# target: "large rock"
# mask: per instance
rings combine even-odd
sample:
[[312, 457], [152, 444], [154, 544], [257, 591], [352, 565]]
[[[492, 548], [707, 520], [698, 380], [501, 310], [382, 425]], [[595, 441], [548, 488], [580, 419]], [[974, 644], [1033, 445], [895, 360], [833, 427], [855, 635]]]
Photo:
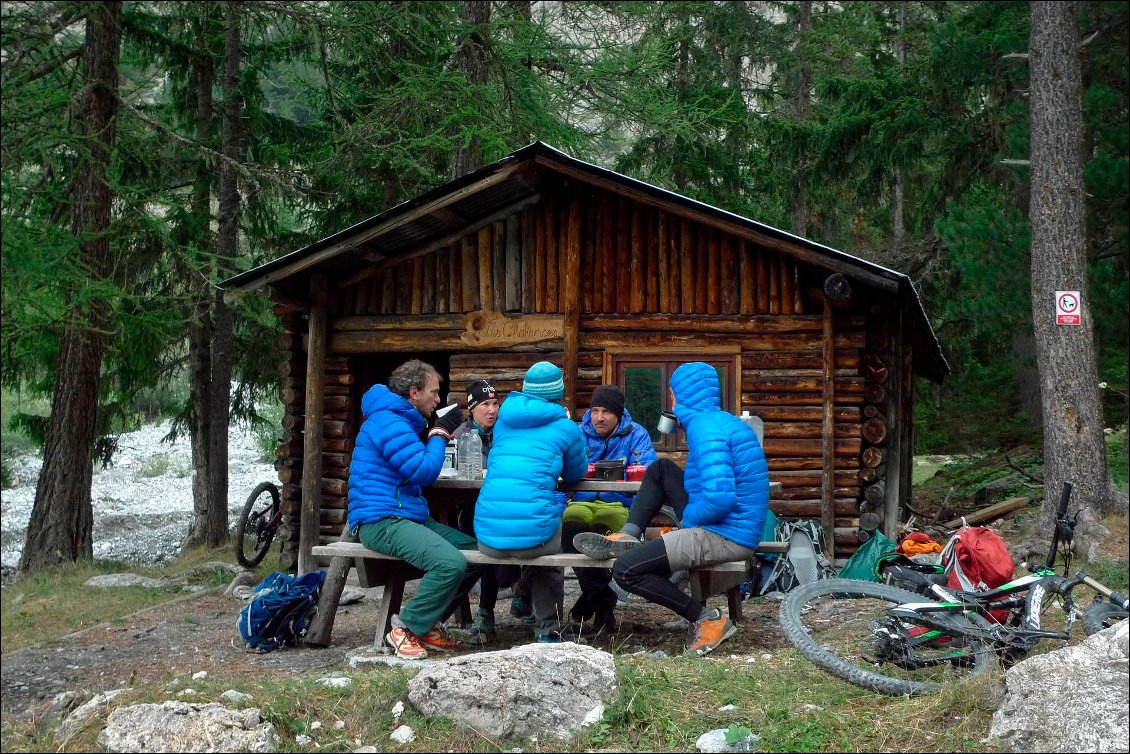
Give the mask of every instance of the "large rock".
[[616, 689], [615, 665], [611, 654], [591, 647], [567, 642], [559, 644], [530, 644], [506, 650], [457, 657], [425, 669], [409, 682], [409, 701], [425, 715], [448, 717], [461, 725], [481, 732], [491, 738], [545, 736], [568, 740], [582, 727], [587, 713], [610, 698]]
[[97, 739], [99, 745], [112, 752], [272, 752], [276, 750], [278, 737], [273, 725], [262, 720], [258, 708], [233, 710], [216, 703], [192, 704], [176, 701], [167, 701], [160, 704], [139, 704], [115, 709]]
[[1128, 654], [1130, 631], [1126, 620], [1073, 646], [1030, 658], [1015, 665], [1005, 675], [1007, 693], [1004, 703], [993, 716], [990, 733], [1000, 737], [1014, 752], [1130, 752], [1130, 722], [1126, 713], [1130, 700], [1130, 660]]

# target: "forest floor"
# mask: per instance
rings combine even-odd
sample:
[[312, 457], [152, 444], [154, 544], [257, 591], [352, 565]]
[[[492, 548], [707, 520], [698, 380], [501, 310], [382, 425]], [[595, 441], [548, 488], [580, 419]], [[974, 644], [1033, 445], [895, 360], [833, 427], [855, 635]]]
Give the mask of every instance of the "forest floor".
[[[348, 670], [351, 662], [368, 665], [385, 652], [373, 643], [381, 588], [363, 589], [353, 586], [365, 595], [362, 601], [339, 608], [329, 648], [290, 648], [263, 654], [246, 651], [237, 630], [237, 617], [243, 602], [218, 588], [172, 601], [72, 634], [4, 654], [2, 666], [2, 703], [5, 714], [17, 719], [30, 719], [60, 691], [77, 690], [93, 693], [140, 683], [161, 685], [189, 678], [204, 670], [212, 678], [266, 680], [272, 677]], [[581, 642], [619, 654], [662, 652], [669, 656], [681, 655], [688, 624], [669, 611], [653, 605], [620, 605], [616, 613], [621, 629], [613, 635], [580, 635]], [[778, 601], [754, 600], [743, 602], [743, 628], [717, 652], [742, 656], [774, 652], [788, 644], [777, 623]], [[531, 628], [509, 615], [509, 598], [497, 601], [497, 636], [484, 645], [467, 644], [461, 653], [505, 649], [531, 641]], [[580, 595], [575, 580], [566, 579], [566, 608]], [[710, 603], [725, 608], [725, 600], [719, 596]], [[413, 591], [414, 581], [406, 587], [406, 598]], [[451, 655], [433, 655], [429, 662]], [[478, 605], [473, 592], [472, 607]]]

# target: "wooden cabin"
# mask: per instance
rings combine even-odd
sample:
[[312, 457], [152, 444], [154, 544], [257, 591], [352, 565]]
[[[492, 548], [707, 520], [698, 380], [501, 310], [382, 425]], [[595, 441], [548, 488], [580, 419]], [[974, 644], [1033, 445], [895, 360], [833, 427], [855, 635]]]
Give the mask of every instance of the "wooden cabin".
[[[486, 167], [223, 283], [229, 296], [258, 293], [271, 297], [282, 326], [281, 360], [284, 443], [278, 448], [284, 514], [293, 525], [282, 566], [309, 570], [310, 546], [337, 538], [347, 515], [348, 468], [364, 391], [409, 357], [426, 359], [446, 378], [442, 388], [458, 396], [470, 381], [487, 378], [502, 392], [519, 389], [525, 369], [542, 358], [556, 362], [565, 372], [567, 404], [579, 419], [595, 386], [610, 382], [624, 387], [631, 416], [653, 430], [659, 411], [669, 407], [666, 380], [679, 363], [700, 359], [716, 366], [723, 381], [724, 408], [763, 417], [770, 477], [783, 485], [770, 504], [777, 515], [821, 519], [838, 561], [848, 557], [877, 527], [892, 535], [910, 495], [915, 375], [940, 383], [949, 367], [908, 277], [850, 255], [568, 156], [543, 143], [533, 143]], [[681, 436], [668, 438], [653, 431], [658, 451], [678, 460], [686, 449]]]

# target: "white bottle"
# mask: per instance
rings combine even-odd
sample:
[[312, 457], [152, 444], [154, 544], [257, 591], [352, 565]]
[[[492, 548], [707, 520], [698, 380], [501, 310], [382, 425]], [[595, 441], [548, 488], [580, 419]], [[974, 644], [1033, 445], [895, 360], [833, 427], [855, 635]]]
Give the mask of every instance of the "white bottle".
[[458, 475], [460, 479], [474, 480], [482, 478], [482, 442], [477, 430], [470, 428], [458, 436], [457, 452], [458, 464]]
[[761, 417], [751, 415], [748, 410], [743, 410], [741, 419], [749, 426], [753, 429], [758, 439], [759, 445], [764, 445], [764, 423]]

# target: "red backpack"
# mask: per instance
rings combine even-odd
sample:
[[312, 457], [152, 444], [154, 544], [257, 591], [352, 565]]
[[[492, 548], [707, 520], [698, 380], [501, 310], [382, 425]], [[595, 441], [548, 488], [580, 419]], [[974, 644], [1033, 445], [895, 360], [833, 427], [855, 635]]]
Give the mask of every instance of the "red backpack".
[[[951, 589], [969, 591], [988, 591], [1007, 583], [1013, 576], [1015, 565], [1005, 542], [995, 533], [988, 528], [966, 526], [956, 531], [942, 551], [942, 564], [948, 577], [946, 586]], [[993, 610], [992, 617], [1002, 623], [1008, 615], [1007, 610]]]

